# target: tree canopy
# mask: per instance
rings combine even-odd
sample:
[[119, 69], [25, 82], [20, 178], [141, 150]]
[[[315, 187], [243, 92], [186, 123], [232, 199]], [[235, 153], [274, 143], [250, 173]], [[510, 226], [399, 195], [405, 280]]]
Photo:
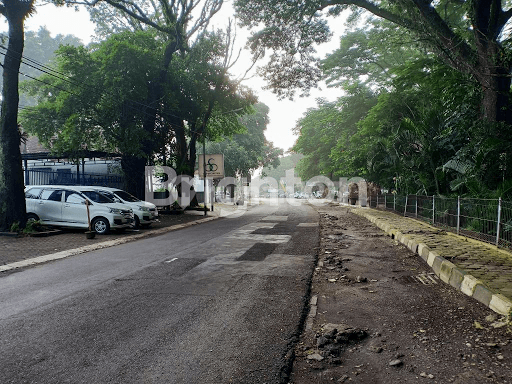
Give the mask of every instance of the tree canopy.
[[[43, 143], [56, 151], [70, 153], [82, 150], [99, 150], [126, 155], [138, 155], [159, 156], [161, 162], [178, 167], [181, 160], [175, 151], [177, 131], [187, 130], [189, 136], [197, 135], [193, 127], [200, 123], [208, 105], [211, 88], [219, 81], [219, 71], [214, 62], [219, 52], [219, 37], [214, 34], [205, 35], [186, 55], [176, 58], [165, 85], [166, 97], [162, 100], [161, 119], [150, 133], [142, 128], [146, 111], [147, 85], [159, 72], [161, 55], [165, 49], [164, 43], [150, 31], [119, 33], [100, 43], [84, 47], [64, 46], [58, 50], [55, 71], [61, 74], [58, 78], [49, 73], [34, 81], [27, 82], [23, 88], [30, 94], [37, 97], [38, 105], [22, 112], [22, 121], [27, 130], [38, 135]], [[213, 111], [208, 134], [210, 138], [237, 133], [243, 129], [237, 117], [250, 107], [254, 99], [248, 90], [240, 89], [228, 79], [223, 79], [219, 100]], [[152, 153], [142, 153], [142, 144], [146, 139], [154, 144]]]
[[295, 89], [312, 87], [320, 77], [319, 58], [315, 56], [314, 45], [327, 41], [331, 34], [327, 22], [328, 17], [340, 17], [342, 12], [351, 10], [353, 19], [364, 10], [378, 17], [389, 21], [416, 38], [416, 42], [455, 70], [472, 77], [482, 88], [482, 116], [489, 121], [501, 121], [512, 123], [510, 96], [510, 80], [511, 58], [508, 48], [510, 42], [507, 30], [512, 14], [512, 9], [506, 9], [508, 2], [501, 0], [477, 0], [457, 2], [446, 0], [433, 2], [429, 0], [404, 0], [384, 2], [372, 2], [365, 0], [316, 0], [301, 2], [292, 2], [285, 0], [235, 0], [236, 13], [244, 25], [257, 30], [251, 37], [250, 45], [254, 54], [261, 57], [267, 50], [271, 52], [270, 60], [262, 71], [271, 88], [281, 95], [292, 95]]
[[496, 191], [503, 193], [506, 169], [510, 169], [510, 130], [505, 123], [490, 122], [481, 118], [480, 109], [482, 91], [480, 85], [472, 76], [453, 69], [420, 45], [406, 49], [399, 44], [383, 46], [377, 37], [385, 31], [389, 36], [393, 35], [392, 25], [384, 21], [372, 23], [369, 29], [358, 29], [345, 35], [340, 42], [340, 48], [320, 63], [325, 77], [330, 82], [344, 88], [346, 95], [333, 102], [320, 102], [317, 108], [309, 110], [297, 124], [296, 131], [299, 135], [293, 150], [307, 156], [298, 166], [300, 176], [306, 178], [318, 174], [346, 177], [361, 176], [389, 190], [397, 188], [403, 193], [436, 194], [466, 193], [484, 197]]
[[269, 121], [268, 116], [269, 108], [265, 104], [259, 103], [254, 106], [254, 112], [241, 117], [240, 121], [241, 125], [245, 127], [246, 131], [235, 135], [222, 141], [212, 142], [208, 142], [206, 146], [207, 153], [223, 153], [225, 162], [224, 167], [226, 176], [237, 177], [247, 177], [253, 171], [262, 167], [276, 167], [279, 163], [279, 156], [282, 154], [282, 150], [274, 147], [273, 144], [266, 139], [264, 133], [267, 127]]

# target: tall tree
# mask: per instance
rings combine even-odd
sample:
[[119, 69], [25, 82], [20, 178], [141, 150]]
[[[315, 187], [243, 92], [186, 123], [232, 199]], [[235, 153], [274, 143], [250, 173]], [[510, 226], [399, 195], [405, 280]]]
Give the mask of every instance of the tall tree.
[[325, 16], [338, 17], [342, 11], [357, 7], [389, 21], [414, 34], [443, 61], [456, 70], [471, 76], [480, 84], [482, 91], [482, 115], [487, 121], [512, 123], [512, 112], [510, 98], [511, 79], [510, 74], [512, 59], [508, 49], [509, 41], [506, 29], [512, 15], [512, 9], [503, 9], [510, 4], [504, 0], [468, 0], [456, 2], [445, 0], [433, 2], [429, 0], [399, 0], [376, 2], [365, 0], [314, 0], [302, 2], [293, 2], [286, 0], [235, 0], [236, 10], [244, 25], [254, 28], [264, 25], [263, 29], [253, 34], [251, 44], [254, 54], [261, 56], [266, 49], [274, 50], [271, 59], [263, 72], [273, 89], [282, 94], [292, 93], [291, 87], [310, 87], [320, 75], [313, 45], [328, 40], [330, 33]]
[[[73, 35], [63, 35], [59, 34], [52, 38], [49, 30], [45, 27], [40, 27], [37, 32], [31, 31], [26, 31], [23, 55], [24, 59], [21, 64], [20, 69], [20, 81], [39, 76], [45, 68], [51, 61], [54, 57], [54, 52], [58, 49], [60, 45], [70, 45], [77, 46], [81, 44], [81, 40]], [[23, 94], [20, 94], [20, 108], [33, 105], [33, 100], [26, 99]], [[0, 73], [2, 73], [2, 68], [0, 68]], [[0, 83], [0, 90], [2, 86]]]
[[276, 167], [279, 163], [279, 157], [282, 153], [282, 150], [274, 147], [273, 143], [268, 141], [265, 137], [264, 133], [269, 122], [268, 115], [269, 108], [265, 104], [259, 103], [254, 106], [254, 113], [241, 117], [241, 124], [245, 127], [246, 132], [240, 133], [221, 141], [213, 142], [209, 142], [206, 147], [207, 153], [224, 153], [225, 171], [226, 176], [235, 177], [247, 177], [253, 171], [261, 167]]
[[24, 194], [24, 186], [20, 147], [20, 134], [17, 121], [19, 100], [18, 86], [19, 82], [19, 72], [24, 46], [24, 21], [34, 10], [34, 0], [2, 0], [0, 4], [0, 13], [6, 18], [9, 27], [8, 36], [8, 44], [4, 54], [2, 99], [0, 123], [0, 230], [8, 229], [16, 220], [24, 226], [26, 210]]
[[[167, 81], [172, 63], [178, 54], [182, 54], [189, 49], [193, 39], [205, 31], [211, 19], [222, 8], [223, 0], [190, 1], [186, 0], [160, 0], [156, 2], [148, 0], [96, 0], [86, 1], [64, 0], [68, 3], [85, 3], [91, 7], [100, 6], [110, 11], [109, 16], [121, 11], [127, 23], [123, 26], [115, 25], [118, 29], [126, 27], [132, 30], [139, 29], [151, 28], [159, 32], [166, 42], [166, 46], [160, 64], [160, 72], [147, 84], [148, 88], [144, 111], [143, 128], [149, 138], [151, 133], [166, 114], [162, 109], [161, 101], [165, 96], [165, 85]], [[126, 174], [133, 177], [129, 183], [131, 192], [139, 196], [144, 194], [144, 166], [151, 161], [150, 154], [155, 150], [155, 143], [147, 138], [141, 142], [143, 156], [129, 156], [123, 157], [123, 168]], [[203, 122], [206, 124], [211, 115], [212, 105], [203, 116]], [[195, 133], [201, 129], [202, 125], [194, 128]], [[175, 121], [170, 121], [175, 127], [180, 123]], [[179, 148], [185, 148], [182, 142]], [[178, 130], [178, 137], [182, 136]]]
[[336, 102], [321, 101], [317, 107], [307, 111], [299, 121], [294, 129], [299, 136], [292, 150], [305, 156], [299, 162], [297, 167], [299, 176], [305, 180], [318, 175], [324, 175], [331, 178], [336, 175], [344, 177], [355, 176], [363, 176], [360, 168], [355, 166], [351, 161], [345, 161], [347, 156], [352, 157], [347, 150], [350, 146], [351, 139], [358, 131], [357, 125], [367, 114], [376, 103], [376, 95], [364, 86], [355, 86], [347, 90], [347, 95], [339, 98]]
[[[52, 69], [37, 79], [22, 83], [22, 89], [26, 94], [36, 97], [37, 106], [23, 110], [21, 117], [25, 129], [38, 136], [40, 141], [57, 153], [74, 153], [86, 150], [100, 150], [138, 156], [141, 150], [139, 143], [147, 138], [141, 128], [144, 115], [142, 109], [147, 90], [147, 84], [159, 71], [158, 61], [164, 46], [151, 32], [125, 33], [115, 35], [100, 44], [93, 44], [88, 47], [62, 46], [57, 52]], [[156, 139], [154, 130], [152, 140]]]
[[[196, 158], [195, 144], [201, 136], [201, 125], [205, 120], [204, 116], [211, 104], [213, 89], [216, 94], [209, 121], [208, 139], [239, 133], [244, 128], [239, 119], [256, 100], [250, 91], [242, 88], [228, 77], [217, 61], [223, 50], [222, 34], [205, 33], [186, 53], [175, 58], [166, 83], [164, 96], [160, 101], [160, 118], [151, 132], [144, 130], [145, 102], [148, 90], [147, 85], [160, 70], [159, 61], [166, 44], [153, 30], [132, 32], [126, 31], [109, 37], [106, 41], [86, 47], [63, 46], [57, 51], [56, 68], [38, 79], [24, 83], [21, 88], [37, 98], [38, 106], [24, 110], [22, 116], [23, 125], [29, 132], [37, 134], [40, 140], [55, 151], [74, 154], [77, 159], [86, 150], [101, 150], [120, 154], [122, 158], [145, 157], [160, 164], [170, 165], [181, 171], [186, 167], [188, 174], [193, 175]], [[152, 152], [146, 153], [141, 145], [146, 140], [153, 144]]]
[[269, 166], [265, 167], [262, 171], [262, 177], [267, 177], [272, 178], [278, 181], [286, 177], [286, 171], [296, 168], [298, 163], [304, 156], [304, 155], [297, 153], [292, 153], [279, 158], [279, 165], [273, 169]]

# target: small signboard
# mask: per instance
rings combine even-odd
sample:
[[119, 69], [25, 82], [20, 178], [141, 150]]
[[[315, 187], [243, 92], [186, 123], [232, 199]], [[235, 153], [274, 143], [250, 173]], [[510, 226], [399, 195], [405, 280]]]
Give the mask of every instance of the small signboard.
[[[198, 157], [199, 162], [198, 171], [200, 177], [204, 179], [204, 169], [205, 171], [204, 165], [206, 162], [206, 177], [214, 179], [220, 178], [224, 178], [224, 154], [207, 154], [205, 155], [199, 154]], [[205, 162], [202, 160], [205, 159]]]

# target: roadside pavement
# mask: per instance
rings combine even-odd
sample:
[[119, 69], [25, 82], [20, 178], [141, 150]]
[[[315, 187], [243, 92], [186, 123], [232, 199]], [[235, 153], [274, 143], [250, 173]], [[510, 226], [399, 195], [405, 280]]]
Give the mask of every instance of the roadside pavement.
[[[318, 206], [320, 238], [317, 264], [312, 277], [309, 312], [306, 316], [304, 328], [294, 350], [294, 359], [289, 384], [351, 383], [408, 384], [426, 383], [455, 384], [512, 383], [512, 340], [510, 319], [491, 310], [491, 301], [482, 305], [480, 301], [491, 288], [469, 273], [481, 272], [488, 264], [478, 263], [479, 258], [488, 259], [494, 252], [493, 247], [446, 234], [419, 221], [372, 209], [334, 204]], [[463, 252], [476, 259], [471, 262], [478, 265], [478, 269], [462, 269], [443, 257], [458, 259], [456, 251], [465, 245], [469, 247]], [[455, 283], [459, 274], [464, 276], [458, 290], [441, 280]], [[499, 251], [496, 256], [502, 256], [505, 265], [508, 253]], [[425, 259], [416, 253], [426, 253], [427, 245], [431, 247]], [[472, 294], [463, 294], [462, 289]]]
[[510, 316], [512, 311], [512, 253], [492, 245], [447, 232], [421, 221], [401, 216], [390, 212], [367, 208], [352, 208], [351, 212], [364, 217], [376, 225], [394, 239], [408, 247], [411, 251], [421, 256], [441, 280], [467, 295], [477, 300], [499, 314]]

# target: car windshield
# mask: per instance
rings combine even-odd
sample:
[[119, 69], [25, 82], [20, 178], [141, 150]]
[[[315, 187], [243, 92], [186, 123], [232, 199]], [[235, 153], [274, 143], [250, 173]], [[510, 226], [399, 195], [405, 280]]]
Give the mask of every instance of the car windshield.
[[120, 198], [125, 201], [130, 202], [137, 202], [142, 201], [127, 192], [121, 190], [117, 190], [113, 192]]
[[42, 188], [32, 188], [28, 190], [27, 190], [25, 194], [25, 197], [29, 199], [38, 199], [39, 197], [40, 191], [41, 193]]
[[108, 197], [102, 194], [95, 191], [82, 191], [82, 193], [86, 196], [92, 201], [94, 202], [103, 204], [104, 203], [113, 203], [114, 201]]
[[117, 196], [110, 192], [101, 190], [100, 189], [99, 193], [107, 197], [115, 202], [121, 202]]

